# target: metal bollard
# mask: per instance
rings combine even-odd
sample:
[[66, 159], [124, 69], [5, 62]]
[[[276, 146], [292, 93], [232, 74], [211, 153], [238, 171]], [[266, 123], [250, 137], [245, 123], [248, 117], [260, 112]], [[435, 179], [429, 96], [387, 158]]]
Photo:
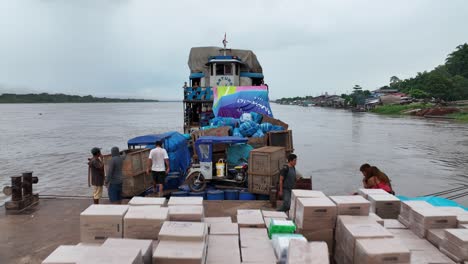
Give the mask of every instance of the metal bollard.
[[32, 188], [33, 180], [32, 173], [34, 172], [25, 172], [23, 173], [22, 174], [23, 181], [22, 185], [23, 189], [23, 194], [25, 198], [30, 197], [32, 194]]
[[11, 193], [12, 197], [11, 200], [14, 201], [20, 201], [23, 199], [22, 190], [22, 176], [11, 176], [11, 185], [12, 183], [11, 189]]

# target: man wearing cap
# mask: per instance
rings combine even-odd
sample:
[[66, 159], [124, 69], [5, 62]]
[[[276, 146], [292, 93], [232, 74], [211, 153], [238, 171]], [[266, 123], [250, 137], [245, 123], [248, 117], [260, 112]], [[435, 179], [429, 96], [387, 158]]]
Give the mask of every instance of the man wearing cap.
[[93, 186], [93, 194], [94, 204], [99, 204], [99, 200], [102, 196], [103, 187], [104, 183], [104, 164], [102, 160], [102, 155], [100, 149], [94, 146], [91, 151], [93, 157], [88, 160], [88, 167], [89, 165], [88, 174], [88, 185], [89, 187]]

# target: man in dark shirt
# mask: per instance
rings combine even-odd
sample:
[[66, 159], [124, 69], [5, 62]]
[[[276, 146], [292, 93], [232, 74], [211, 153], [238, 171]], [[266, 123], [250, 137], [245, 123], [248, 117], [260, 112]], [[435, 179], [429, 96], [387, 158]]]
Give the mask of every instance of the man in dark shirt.
[[280, 197], [283, 196], [282, 200], [283, 200], [282, 206], [277, 210], [286, 212], [289, 211], [291, 202], [291, 190], [295, 187], [296, 179], [296, 172], [295, 168], [297, 161], [297, 156], [294, 154], [288, 154], [288, 163], [280, 172], [279, 189], [278, 193]]
[[102, 155], [100, 149], [95, 147], [91, 151], [93, 158], [89, 159], [88, 166], [89, 166], [88, 173], [88, 186], [93, 186], [93, 196], [94, 204], [99, 204], [99, 200], [102, 196], [103, 187], [104, 183], [104, 164], [102, 160]]

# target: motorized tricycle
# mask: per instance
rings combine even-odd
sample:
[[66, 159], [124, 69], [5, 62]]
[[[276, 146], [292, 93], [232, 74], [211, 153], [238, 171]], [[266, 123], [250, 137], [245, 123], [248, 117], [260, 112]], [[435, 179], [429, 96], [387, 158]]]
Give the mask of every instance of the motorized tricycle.
[[230, 136], [224, 136], [220, 137], [216, 136], [201, 136], [195, 141], [194, 148], [198, 161], [192, 163], [191, 167], [189, 169], [185, 183], [187, 183], [191, 191], [196, 192], [200, 192], [205, 190], [207, 183], [215, 181], [217, 184], [241, 187], [246, 187], [247, 183], [247, 160], [243, 159], [242, 164], [229, 164], [225, 161], [226, 159], [213, 160], [213, 151], [214, 145], [219, 144], [229, 145], [236, 144], [245, 144], [248, 139], [246, 138]]

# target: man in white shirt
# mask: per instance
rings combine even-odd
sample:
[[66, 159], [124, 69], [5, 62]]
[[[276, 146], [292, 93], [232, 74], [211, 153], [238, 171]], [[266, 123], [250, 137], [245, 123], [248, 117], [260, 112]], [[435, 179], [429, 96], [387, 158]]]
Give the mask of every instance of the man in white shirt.
[[157, 185], [158, 187], [158, 196], [163, 196], [163, 185], [165, 182], [165, 178], [169, 171], [170, 170], [169, 159], [167, 152], [162, 146], [162, 141], [155, 141], [156, 148], [151, 150], [149, 156], [147, 171], [146, 171], [149, 176], [151, 170], [151, 175], [153, 179], [153, 190], [156, 194]]

